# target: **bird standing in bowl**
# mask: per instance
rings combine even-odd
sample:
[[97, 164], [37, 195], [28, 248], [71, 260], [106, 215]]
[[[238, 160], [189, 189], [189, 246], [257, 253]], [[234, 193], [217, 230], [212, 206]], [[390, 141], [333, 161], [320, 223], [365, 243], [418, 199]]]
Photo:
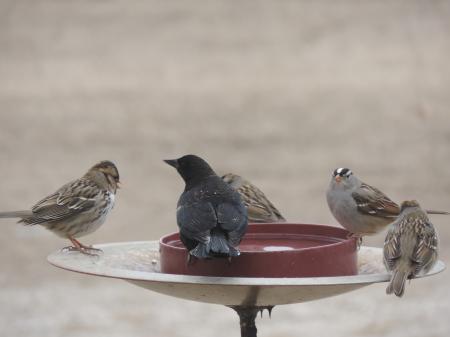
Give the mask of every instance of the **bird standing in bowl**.
[[400, 298], [404, 293], [406, 279], [411, 279], [418, 275], [425, 274], [433, 267], [437, 260], [438, 256], [438, 240], [436, 232], [425, 211], [423, 211], [416, 200], [403, 202], [401, 206], [401, 212], [397, 219], [389, 230], [385, 240], [383, 251], [384, 263], [386, 267], [392, 274], [389, 285], [386, 290], [386, 294], [394, 294]]
[[260, 189], [242, 177], [233, 173], [229, 173], [222, 176], [222, 179], [238, 192], [241, 196], [248, 212], [248, 221], [255, 223], [286, 222], [286, 221], [279, 211], [270, 201]]
[[[376, 188], [359, 180], [349, 168], [339, 168], [334, 170], [332, 176], [327, 192], [327, 201], [331, 212], [338, 222], [355, 237], [360, 238], [367, 235], [373, 235], [382, 231], [397, 218], [400, 213], [400, 207], [382, 192]], [[440, 211], [427, 210], [427, 214], [449, 214], [448, 212]]]
[[78, 251], [85, 254], [94, 255], [101, 250], [81, 244], [77, 239], [95, 231], [103, 224], [108, 214], [114, 205], [116, 192], [119, 187], [119, 175], [117, 167], [111, 161], [101, 161], [92, 167], [80, 178], [66, 184], [60, 188], [54, 193], [37, 202], [30, 210], [6, 212], [0, 212], [0, 218], [20, 218], [19, 222], [28, 225], [41, 225], [61, 237], [69, 239], [73, 245], [66, 249]]
[[178, 159], [170, 160], [165, 160], [165, 162], [176, 169], [185, 182], [185, 188], [178, 201], [176, 215], [181, 240], [189, 251], [188, 260], [192, 256], [201, 259], [215, 257], [234, 257], [239, 255], [238, 246], [247, 228], [247, 210], [238, 192], [233, 189], [216, 174], [206, 161], [195, 155], [187, 155]]

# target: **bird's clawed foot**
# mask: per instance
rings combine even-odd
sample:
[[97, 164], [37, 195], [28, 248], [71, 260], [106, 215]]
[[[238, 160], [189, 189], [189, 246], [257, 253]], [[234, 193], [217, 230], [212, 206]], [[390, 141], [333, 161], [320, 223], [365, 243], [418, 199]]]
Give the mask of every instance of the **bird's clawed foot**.
[[357, 240], [356, 244], [357, 246], [357, 250], [359, 251], [361, 247], [363, 242], [363, 238], [361, 236], [357, 236], [356, 238]]
[[363, 237], [361, 235], [353, 233], [349, 233], [347, 236], [347, 239], [355, 238], [356, 240], [357, 250], [359, 251], [361, 246], [362, 246], [363, 241]]
[[75, 251], [79, 252], [86, 255], [93, 256], [99, 256], [103, 251], [99, 249], [91, 247], [83, 247], [67, 246], [62, 249], [62, 251], [70, 252]]
[[194, 263], [195, 261], [195, 257], [194, 257], [189, 253], [191, 252], [188, 252], [186, 262], [186, 266], [188, 267]]
[[91, 246], [87, 246], [82, 244], [77, 240], [73, 238], [69, 238], [69, 239], [73, 244], [73, 246], [69, 246], [62, 249], [64, 251], [77, 251], [83, 254], [93, 256], [98, 256], [103, 252], [101, 249], [95, 248]]

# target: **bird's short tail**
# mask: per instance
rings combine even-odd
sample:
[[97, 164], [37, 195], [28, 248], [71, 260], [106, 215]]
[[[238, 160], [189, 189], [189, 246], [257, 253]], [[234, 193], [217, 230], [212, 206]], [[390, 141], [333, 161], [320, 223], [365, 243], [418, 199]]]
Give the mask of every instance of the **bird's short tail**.
[[211, 233], [211, 249], [212, 253], [217, 254], [224, 255], [228, 255], [230, 251], [228, 243], [224, 233], [222, 231], [218, 230], [213, 230]]
[[225, 233], [220, 229], [215, 229], [211, 231], [211, 240], [210, 244], [211, 246], [211, 255], [219, 257], [235, 257], [240, 255], [240, 252], [229, 243]]
[[427, 215], [428, 214], [441, 215], [450, 215], [450, 212], [445, 211], [433, 210], [426, 210]]
[[235, 257], [240, 255], [240, 251], [229, 244], [227, 239], [225, 233], [219, 229], [211, 231], [210, 241], [206, 244], [200, 242], [195, 248], [190, 251], [190, 255], [200, 259], [215, 257]]
[[28, 217], [32, 215], [32, 213], [30, 210], [27, 210], [23, 211], [18, 211], [4, 212], [0, 212], [0, 218], [24, 218]]
[[386, 294], [390, 294], [394, 293], [396, 296], [401, 297], [403, 296], [404, 292], [405, 285], [408, 274], [406, 271], [399, 270], [395, 270], [391, 278], [390, 282], [386, 290]]
[[199, 259], [211, 258], [210, 257], [210, 246], [209, 242], [208, 244], [199, 243], [195, 248], [189, 251], [189, 254]]

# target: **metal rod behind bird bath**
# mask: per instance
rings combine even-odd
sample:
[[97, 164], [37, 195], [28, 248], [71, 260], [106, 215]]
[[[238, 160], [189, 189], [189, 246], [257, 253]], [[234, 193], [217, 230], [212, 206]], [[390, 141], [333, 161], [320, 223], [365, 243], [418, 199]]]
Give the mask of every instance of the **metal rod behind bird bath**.
[[269, 317], [270, 317], [273, 306], [231, 306], [229, 307], [236, 311], [239, 317], [240, 321], [240, 325], [241, 337], [257, 337], [257, 329], [255, 321], [257, 315], [261, 312], [261, 315], [266, 308], [269, 312]]

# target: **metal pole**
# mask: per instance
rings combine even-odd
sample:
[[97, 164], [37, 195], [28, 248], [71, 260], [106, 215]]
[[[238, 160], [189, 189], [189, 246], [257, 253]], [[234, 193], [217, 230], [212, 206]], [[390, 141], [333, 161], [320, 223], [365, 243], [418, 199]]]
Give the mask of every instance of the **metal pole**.
[[270, 317], [273, 306], [268, 307], [264, 306], [265, 307], [257, 306], [229, 306], [236, 311], [239, 316], [240, 322], [241, 337], [257, 337], [257, 330], [255, 322], [256, 316], [260, 311], [262, 316], [263, 309], [267, 309], [269, 312]]

